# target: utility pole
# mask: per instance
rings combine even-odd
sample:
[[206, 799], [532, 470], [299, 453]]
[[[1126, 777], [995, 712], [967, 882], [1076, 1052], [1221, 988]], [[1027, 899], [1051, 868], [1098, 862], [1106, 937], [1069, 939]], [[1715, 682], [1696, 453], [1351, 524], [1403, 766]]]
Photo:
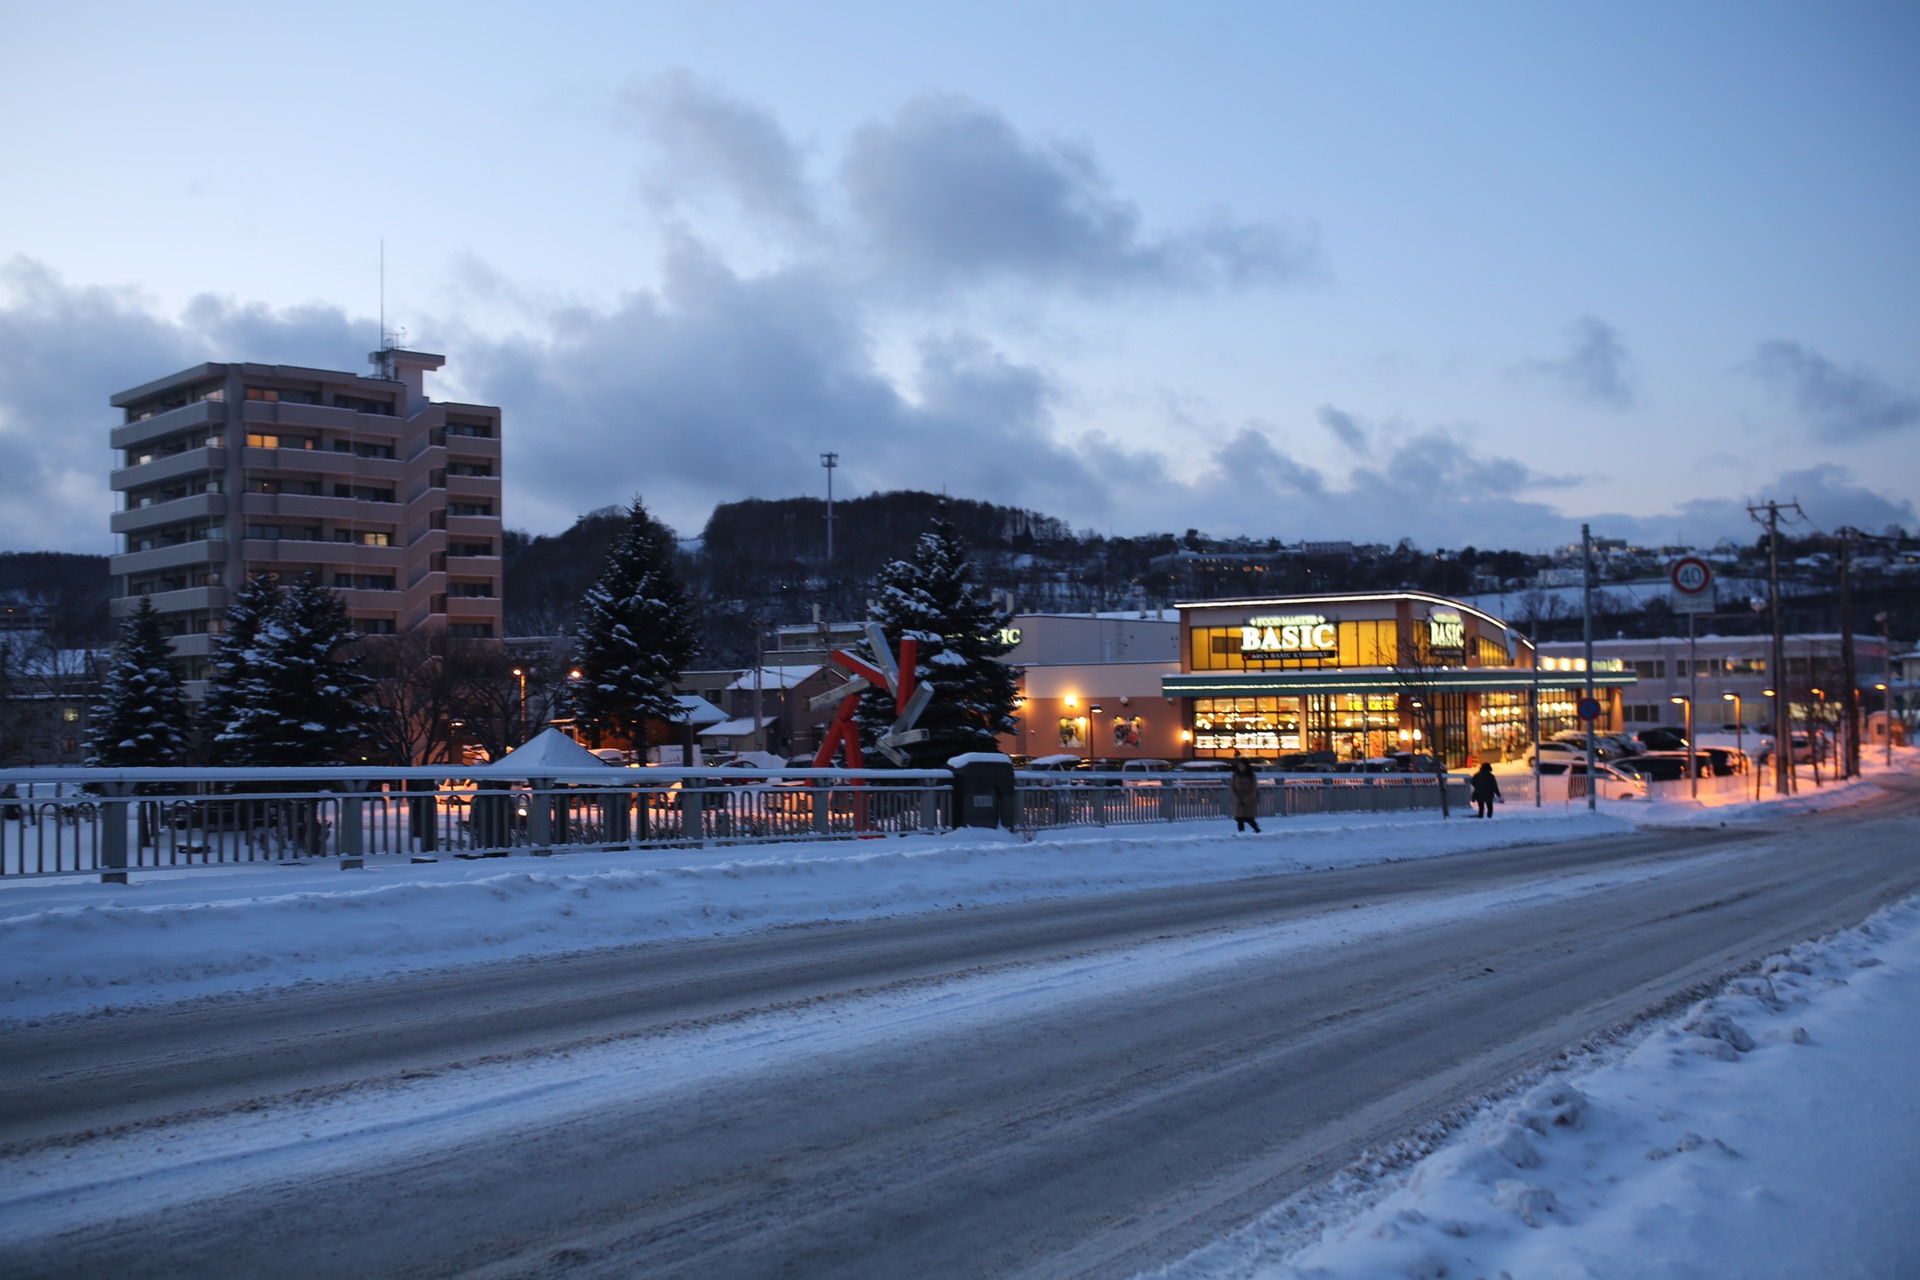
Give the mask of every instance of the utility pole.
[[[1768, 537], [1770, 609], [1772, 613], [1771, 682], [1774, 686], [1775, 787], [1777, 797], [1786, 795], [1797, 780], [1792, 764], [1789, 703], [1790, 699], [1785, 660], [1784, 634], [1779, 583], [1778, 520], [1783, 504], [1769, 500], [1765, 504], [1748, 506], [1750, 517], [1766, 526]], [[1795, 502], [1783, 506], [1800, 513], [1799, 505]], [[1766, 514], [1763, 521], [1760, 513], [1764, 509]]]
[[1853, 633], [1853, 617], [1850, 584], [1850, 549], [1860, 531], [1850, 527], [1843, 527], [1835, 532], [1839, 542], [1841, 609], [1842, 705], [1845, 733], [1842, 763], [1842, 779], [1858, 776], [1860, 768], [1858, 733], [1860, 722], [1856, 656]]
[[827, 471], [827, 502], [825, 519], [826, 525], [826, 562], [828, 569], [832, 567], [834, 542], [833, 533], [834, 516], [833, 507], [833, 473], [837, 465], [838, 452], [824, 452], [820, 454], [821, 464]]
[[[1593, 594], [1594, 572], [1590, 527], [1582, 524], [1583, 582], [1584, 696], [1587, 700], [1594, 696], [1593, 676]], [[1596, 760], [1596, 748], [1593, 719], [1586, 719], [1585, 752], [1589, 811], [1597, 811]], [[1538, 757], [1536, 749], [1536, 770], [1538, 766]]]

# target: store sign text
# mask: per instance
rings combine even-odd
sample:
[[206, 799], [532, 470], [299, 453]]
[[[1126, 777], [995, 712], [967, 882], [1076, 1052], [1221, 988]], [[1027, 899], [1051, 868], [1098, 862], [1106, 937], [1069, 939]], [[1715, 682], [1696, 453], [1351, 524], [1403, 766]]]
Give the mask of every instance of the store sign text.
[[1336, 625], [1319, 615], [1252, 617], [1241, 629], [1241, 652], [1246, 653], [1332, 653], [1338, 650]]
[[1449, 612], [1431, 614], [1428, 619], [1430, 647], [1437, 650], [1462, 650], [1466, 647], [1465, 640], [1464, 622], [1458, 614]]

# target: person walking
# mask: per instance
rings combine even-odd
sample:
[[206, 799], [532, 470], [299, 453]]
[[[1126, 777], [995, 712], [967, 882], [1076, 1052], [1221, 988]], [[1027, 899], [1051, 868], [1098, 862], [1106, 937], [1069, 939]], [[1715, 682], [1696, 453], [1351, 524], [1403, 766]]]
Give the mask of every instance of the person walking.
[[1493, 805], [1500, 797], [1500, 788], [1489, 762], [1483, 762], [1471, 779], [1470, 785], [1471, 797], [1480, 818], [1491, 818]]
[[1232, 798], [1232, 812], [1236, 825], [1236, 832], [1241, 832], [1250, 826], [1255, 833], [1261, 833], [1258, 821], [1258, 779], [1251, 762], [1236, 758], [1231, 765], [1229, 785]]

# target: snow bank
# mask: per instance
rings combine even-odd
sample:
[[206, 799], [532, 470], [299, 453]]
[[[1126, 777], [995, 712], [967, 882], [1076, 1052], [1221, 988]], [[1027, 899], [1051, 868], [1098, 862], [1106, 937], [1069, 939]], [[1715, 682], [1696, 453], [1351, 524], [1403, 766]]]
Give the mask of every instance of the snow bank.
[[1397, 1152], [1363, 1162], [1331, 1186], [1283, 1205], [1250, 1228], [1160, 1273], [1171, 1280], [1338, 1280], [1343, 1277], [1654, 1277], [1920, 1275], [1920, 1236], [1911, 1223], [1920, 1199], [1920, 1096], [1912, 1074], [1920, 1053], [1920, 899], [1883, 910], [1860, 928], [1780, 954], [1592, 1070], [1557, 1073], [1480, 1112], [1439, 1150], [1396, 1172]]
[[0, 1019], [33, 1018], [320, 980], [366, 979], [405, 971], [789, 925], [1280, 874], [1624, 832], [1631, 826], [1617, 817], [1524, 811], [1487, 823], [1419, 814], [1291, 819], [1262, 836], [1235, 836], [1226, 821], [1079, 830], [1028, 843], [999, 830], [863, 841], [592, 854], [423, 865], [370, 859], [364, 871], [342, 872], [330, 864], [134, 876], [131, 886], [30, 882], [0, 887], [0, 952], [18, 959], [0, 983]]

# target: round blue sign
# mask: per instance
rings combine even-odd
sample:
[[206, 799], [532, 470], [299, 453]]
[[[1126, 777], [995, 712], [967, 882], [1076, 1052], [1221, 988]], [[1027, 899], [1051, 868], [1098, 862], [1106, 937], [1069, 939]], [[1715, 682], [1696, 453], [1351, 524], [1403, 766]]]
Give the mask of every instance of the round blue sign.
[[1597, 719], [1601, 714], [1601, 705], [1597, 700], [1590, 697], [1582, 697], [1577, 704], [1577, 713], [1580, 718], [1590, 722]]

